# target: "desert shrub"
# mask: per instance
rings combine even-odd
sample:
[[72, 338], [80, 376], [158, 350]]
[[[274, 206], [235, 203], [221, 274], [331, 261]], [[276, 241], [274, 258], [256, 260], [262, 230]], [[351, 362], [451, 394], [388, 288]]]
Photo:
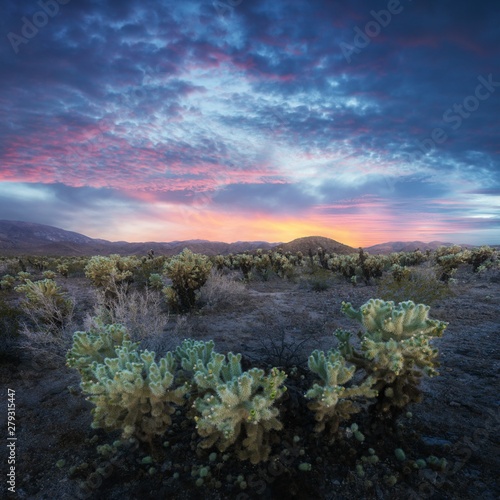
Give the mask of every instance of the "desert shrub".
[[435, 269], [429, 266], [423, 266], [410, 269], [399, 266], [392, 273], [379, 281], [377, 294], [381, 299], [397, 302], [411, 300], [417, 303], [425, 303], [432, 306], [436, 301], [449, 297], [452, 293], [449, 284], [437, 279]]
[[24, 269], [20, 266], [20, 259], [12, 258], [4, 258], [0, 264], [0, 274], [4, 274], [15, 275]]
[[169, 320], [169, 316], [164, 307], [164, 302], [161, 292], [149, 289], [129, 291], [126, 287], [117, 287], [113, 301], [108, 300], [104, 291], [96, 291], [96, 303], [92, 316], [87, 316], [85, 323], [87, 329], [96, 324], [120, 324], [126, 327], [133, 341], [140, 341], [146, 347], [151, 349], [153, 346], [157, 349], [165, 343], [165, 329]]
[[221, 272], [213, 270], [205, 283], [200, 289], [199, 300], [200, 304], [205, 308], [210, 309], [217, 309], [237, 307], [241, 306], [248, 298], [248, 294], [245, 285], [239, 281], [234, 280], [234, 276], [222, 274]]
[[208, 257], [199, 254], [195, 254], [188, 249], [184, 249], [180, 254], [174, 257], [164, 265], [165, 273], [172, 281], [171, 288], [167, 287], [167, 301], [172, 305], [176, 304], [181, 311], [187, 311], [191, 309], [195, 306], [197, 292], [206, 282], [210, 273], [212, 265]]
[[63, 265], [67, 267], [67, 276], [76, 277], [81, 277], [85, 276], [85, 268], [89, 262], [90, 258], [86, 257], [71, 257], [64, 261]]
[[254, 265], [257, 275], [264, 281], [268, 281], [271, 275], [272, 271], [272, 266], [271, 257], [268, 253], [264, 254], [261, 249], [258, 249], [256, 254], [254, 257]]
[[62, 263], [57, 265], [56, 270], [60, 275], [66, 278], [68, 277], [69, 273], [69, 268], [67, 264], [66, 263]]
[[255, 349], [256, 356], [250, 356], [271, 365], [287, 369], [303, 364], [307, 356], [306, 352], [318, 341], [318, 337], [324, 329], [323, 321], [314, 319], [306, 312], [291, 312], [286, 314], [270, 311], [261, 311], [256, 324], [251, 327], [258, 345]]
[[397, 261], [395, 262], [401, 266], [416, 266], [421, 264], [428, 260], [429, 256], [418, 250], [411, 252], [401, 252], [397, 253]]
[[74, 306], [74, 302], [65, 295], [55, 281], [49, 279], [33, 282], [28, 279], [25, 283], [16, 287], [16, 291], [23, 294], [24, 298], [21, 302], [21, 307], [24, 313], [27, 314], [35, 328], [59, 337], [61, 336], [66, 326], [71, 322]]
[[411, 276], [411, 271], [408, 267], [395, 264], [390, 268], [391, 275], [395, 283], [400, 283], [405, 280], [408, 280]]
[[236, 255], [234, 261], [233, 265], [240, 269], [243, 274], [244, 281], [248, 282], [251, 277], [251, 271], [254, 266], [254, 260], [252, 255], [244, 253], [246, 254], [242, 254]]
[[161, 275], [163, 271], [166, 260], [167, 260], [165, 256], [159, 256], [155, 257], [151, 252], [147, 257], [143, 257], [141, 260], [137, 262], [137, 266], [133, 270], [132, 280], [138, 287], [144, 287], [149, 285], [151, 276], [156, 275]]
[[317, 268], [312, 269], [310, 274], [305, 281], [305, 283], [309, 289], [315, 292], [320, 292], [325, 291], [330, 288], [330, 282], [333, 276], [331, 271], [324, 269], [320, 267], [315, 267]]

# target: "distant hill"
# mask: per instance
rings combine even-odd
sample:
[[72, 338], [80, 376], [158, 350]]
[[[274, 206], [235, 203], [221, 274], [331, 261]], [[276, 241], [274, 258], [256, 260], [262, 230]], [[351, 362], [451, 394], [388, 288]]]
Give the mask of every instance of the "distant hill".
[[[366, 251], [371, 254], [389, 254], [395, 252], [411, 252], [417, 250], [424, 251], [429, 250], [433, 251], [442, 246], [452, 246], [453, 243], [434, 241], [427, 243], [420, 241], [414, 241], [412, 242], [389, 242], [375, 245], [365, 248]], [[468, 248], [473, 248], [473, 245], [460, 245], [461, 247]]]
[[7, 255], [19, 255], [23, 254], [40, 255], [74, 256], [85, 255], [108, 255], [114, 253], [125, 255], [146, 255], [151, 249], [158, 255], [176, 255], [186, 247], [194, 252], [209, 255], [236, 253], [255, 250], [259, 248], [266, 250], [274, 248], [277, 244], [259, 241], [255, 242], [247, 242], [241, 241], [233, 243], [213, 242], [206, 240], [194, 240], [167, 242], [145, 242], [139, 243], [117, 242], [91, 238], [82, 234], [46, 225], [19, 221], [0, 220], [0, 254]]
[[318, 236], [311, 236], [296, 239], [288, 243], [278, 245], [279, 248], [286, 252], [290, 252], [294, 253], [300, 251], [306, 256], [311, 249], [314, 253], [320, 247], [324, 249], [327, 253], [348, 254], [357, 252], [358, 250], [352, 247], [343, 244], [329, 238]]

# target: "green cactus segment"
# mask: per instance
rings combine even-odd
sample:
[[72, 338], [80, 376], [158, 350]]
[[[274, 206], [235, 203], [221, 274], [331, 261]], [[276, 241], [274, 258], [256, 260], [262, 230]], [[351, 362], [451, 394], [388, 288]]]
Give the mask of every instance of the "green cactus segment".
[[268, 375], [261, 369], [254, 368], [244, 372], [241, 366], [241, 354], [228, 353], [227, 357], [213, 351], [213, 342], [207, 343], [187, 340], [177, 349], [176, 354], [180, 358], [183, 368], [194, 372], [193, 379], [197, 396], [192, 405], [196, 412], [195, 418], [199, 435], [204, 438], [200, 445], [203, 449], [216, 445], [221, 452], [233, 445], [239, 458], [254, 463], [267, 460], [271, 449], [270, 443], [271, 431], [282, 429], [282, 424], [278, 419], [279, 411], [274, 405], [287, 389], [282, 385], [287, 375], [274, 367]]
[[431, 346], [430, 342], [433, 337], [441, 337], [448, 323], [428, 318], [430, 307], [408, 301], [396, 305], [391, 301], [386, 302], [379, 299], [371, 299], [357, 310], [349, 303], [342, 303], [342, 312], [361, 323], [366, 331], [360, 333], [361, 345], [361, 352], [357, 351], [352, 345], [348, 336], [337, 336], [340, 341], [339, 348], [346, 358], [364, 371], [375, 380], [374, 389], [379, 390], [379, 406], [384, 412], [394, 407], [401, 408], [412, 401], [420, 401], [421, 397], [418, 387], [422, 375], [434, 376], [438, 374], [436, 370], [438, 351]]
[[185, 339], [175, 350], [175, 355], [184, 370], [192, 374], [208, 364], [210, 362], [212, 353], [215, 345], [212, 340], [207, 342], [201, 341], [197, 341], [190, 339]]
[[308, 360], [309, 369], [320, 377], [320, 383], [315, 383], [311, 389], [305, 394], [306, 398], [314, 400], [307, 405], [314, 412], [317, 423], [315, 427], [315, 432], [322, 432], [328, 424], [331, 434], [336, 433], [341, 422], [349, 419], [352, 414], [359, 412], [360, 408], [355, 401], [358, 398], [371, 398], [377, 396], [377, 391], [371, 388], [375, 380], [369, 378], [360, 385], [345, 386], [352, 378], [356, 370], [355, 365], [347, 366], [345, 359], [339, 351], [328, 351], [325, 355], [324, 351], [314, 350]]
[[[130, 337], [125, 326], [117, 324], [105, 325], [101, 324], [93, 328], [88, 332], [76, 332], [73, 336], [73, 344], [71, 349], [66, 355], [67, 365], [78, 370], [83, 378], [90, 376], [91, 372], [90, 366], [94, 363], [103, 364], [105, 359], [116, 357], [115, 349], [123, 344], [124, 341], [130, 341]], [[139, 344], [131, 344], [136, 348]]]

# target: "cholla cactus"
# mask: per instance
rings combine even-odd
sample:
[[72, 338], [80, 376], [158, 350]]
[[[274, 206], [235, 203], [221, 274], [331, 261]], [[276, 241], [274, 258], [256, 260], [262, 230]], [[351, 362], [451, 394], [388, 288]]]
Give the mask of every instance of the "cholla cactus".
[[401, 266], [397, 264], [394, 264], [391, 268], [391, 273], [394, 281], [398, 283], [400, 283], [405, 280], [409, 279], [411, 275], [411, 271], [407, 267]]
[[131, 278], [134, 270], [139, 264], [138, 260], [133, 257], [122, 257], [114, 253], [108, 257], [100, 256], [93, 256], [85, 267], [85, 274], [95, 287], [102, 289], [107, 293], [108, 297], [113, 297], [116, 293], [116, 287], [120, 284], [127, 283]]
[[149, 287], [154, 290], [158, 290], [159, 291], [163, 289], [164, 287], [163, 279], [161, 275], [157, 273], [153, 273], [149, 276], [148, 283]]
[[246, 281], [250, 281], [251, 271], [254, 265], [254, 260], [252, 255], [246, 254], [240, 254], [235, 257], [234, 264], [236, 266], [241, 270], [243, 274], [243, 279]]
[[281, 253], [275, 252], [272, 257], [272, 265], [274, 271], [279, 277], [289, 279], [293, 277], [294, 271], [294, 267], [287, 257]]
[[212, 265], [208, 257], [199, 254], [195, 254], [188, 249], [184, 249], [181, 253], [173, 258], [165, 264], [165, 273], [172, 281], [172, 288], [177, 297], [178, 304], [181, 310], [189, 310], [194, 307], [196, 299], [196, 293], [205, 283], [209, 277]]
[[436, 366], [437, 350], [430, 346], [431, 337], [440, 337], [448, 323], [428, 318], [429, 306], [421, 304], [417, 305], [411, 301], [403, 302], [396, 305], [392, 301], [387, 302], [377, 299], [371, 299], [357, 311], [348, 303], [343, 303], [342, 311], [350, 317], [359, 321], [365, 327], [365, 332], [360, 332], [361, 344], [361, 353], [350, 344], [349, 336], [337, 334], [340, 341], [339, 349], [346, 359], [365, 371], [368, 377], [372, 377], [375, 381], [373, 388], [379, 392], [379, 407], [383, 412], [393, 408], [401, 408], [412, 401], [420, 401], [421, 395], [418, 387], [422, 374], [432, 376], [437, 375]]
[[222, 452], [234, 444], [238, 457], [242, 460], [248, 459], [254, 464], [268, 459], [270, 451], [270, 431], [281, 430], [282, 425], [278, 418], [279, 410], [273, 406], [286, 390], [282, 385], [286, 377], [285, 373], [275, 368], [266, 376], [263, 370], [254, 368], [244, 373], [241, 366], [241, 354], [228, 353], [227, 357], [213, 351], [214, 343], [186, 340], [177, 348], [176, 353], [184, 369], [193, 374], [193, 379], [197, 396], [193, 405], [197, 413], [195, 417], [198, 432], [204, 439], [200, 446], [207, 449], [215, 444]]
[[17, 273], [17, 278], [21, 283], [25, 283], [27, 281], [31, 278], [31, 273], [24, 271], [20, 271], [22, 272]]
[[317, 423], [315, 427], [315, 432], [322, 432], [328, 424], [331, 434], [336, 433], [341, 422], [349, 419], [351, 415], [360, 411], [360, 406], [354, 401], [358, 398], [372, 398], [377, 396], [377, 391], [371, 387], [375, 381], [370, 377], [361, 384], [346, 386], [351, 380], [356, 370], [355, 365], [347, 366], [345, 359], [339, 351], [329, 350], [326, 354], [322, 351], [316, 350], [309, 356], [308, 366], [311, 371], [320, 377], [320, 383], [315, 383], [311, 389], [305, 394], [306, 398], [313, 400], [307, 406], [314, 411]]
[[483, 265], [488, 261], [492, 260], [495, 254], [495, 250], [488, 246], [481, 246], [483, 247], [472, 249], [467, 259], [468, 263], [472, 264], [473, 268], [473, 272], [478, 272], [479, 268]]
[[183, 397], [187, 391], [187, 386], [175, 387], [174, 383], [175, 361], [172, 353], [168, 352], [166, 356], [155, 362], [155, 352], [146, 351], [136, 351], [136, 345], [125, 339], [121, 347], [117, 347], [113, 358], [106, 357], [103, 363], [92, 363], [88, 380], [83, 380], [81, 385], [83, 392], [89, 394], [88, 398], [95, 406], [92, 412], [94, 418], [92, 428], [103, 428], [107, 430], [122, 430], [122, 438], [134, 436], [142, 441], [151, 443], [154, 436], [163, 435], [171, 424], [171, 414], [176, 410], [172, 404], [182, 405], [184, 401]]
[[201, 369], [207, 369], [206, 367], [211, 360], [215, 345], [213, 340], [207, 341], [198, 341], [190, 339], [185, 339], [180, 346], [177, 346], [175, 350], [175, 356], [180, 363], [183, 370], [191, 377], [193, 376], [195, 372]]
[[4, 290], [8, 290], [13, 288], [15, 284], [16, 278], [8, 274], [5, 274], [0, 281], [0, 287]]
[[261, 252], [257, 254], [254, 258], [254, 265], [256, 270], [263, 279], [264, 281], [268, 281], [272, 267], [271, 259], [269, 254], [263, 254], [261, 250]]
[[[280, 387], [286, 377], [285, 373], [275, 369], [266, 377], [263, 370], [254, 368], [217, 386], [215, 392], [208, 391], [203, 398], [198, 398], [195, 402], [195, 407], [200, 415], [197, 419], [197, 429], [199, 434], [206, 439], [200, 444], [204, 449], [216, 444], [221, 452], [234, 444], [238, 457], [242, 460], [248, 459], [254, 464], [267, 460], [271, 451], [270, 440], [270, 432], [274, 430], [282, 430], [282, 423], [277, 419], [279, 412], [274, 406], [275, 402], [285, 391], [285, 387]], [[198, 384], [204, 376], [197, 372], [195, 378]]]
[[[106, 358], [114, 358], [116, 355], [115, 349], [122, 345], [124, 341], [130, 341], [130, 336], [125, 326], [117, 324], [106, 325], [98, 323], [87, 332], [79, 331], [74, 333], [73, 338], [73, 344], [71, 350], [66, 354], [67, 365], [78, 370], [83, 379], [88, 380], [91, 376], [91, 372], [90, 368], [93, 363], [102, 364]], [[138, 347], [138, 344], [133, 344], [134, 349]]]
[[348, 316], [359, 321], [366, 329], [365, 337], [378, 341], [387, 341], [391, 339], [401, 340], [420, 335], [440, 337], [446, 327], [447, 323], [441, 321], [428, 318], [430, 307], [423, 304], [416, 304], [411, 301], [402, 302], [396, 306], [394, 302], [377, 299], [371, 299], [356, 311], [350, 303], [342, 302], [342, 312]]

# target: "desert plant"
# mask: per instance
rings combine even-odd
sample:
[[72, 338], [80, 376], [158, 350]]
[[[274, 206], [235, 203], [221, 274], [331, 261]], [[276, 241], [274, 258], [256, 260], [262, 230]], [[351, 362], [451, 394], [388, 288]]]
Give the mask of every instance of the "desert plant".
[[252, 331], [256, 339], [257, 346], [255, 350], [257, 355], [255, 358], [268, 364], [285, 369], [290, 369], [304, 363], [311, 346], [318, 342], [318, 337], [324, 329], [324, 325], [320, 320], [314, 319], [306, 312], [290, 312], [285, 315], [268, 310], [264, 310], [260, 313], [258, 323], [252, 326]]
[[[131, 341], [130, 335], [127, 329], [124, 325], [116, 324], [105, 324], [101, 321], [96, 320], [87, 331], [78, 331], [73, 334], [73, 342], [71, 348], [66, 355], [67, 365], [78, 370], [82, 378], [88, 379], [91, 375], [90, 367], [94, 364], [102, 364], [106, 358], [112, 358], [116, 356], [115, 348], [121, 346], [125, 340]], [[137, 343], [134, 347], [138, 347]]]
[[378, 299], [371, 299], [357, 310], [349, 303], [343, 303], [342, 312], [361, 323], [365, 330], [358, 335], [361, 341], [361, 350], [357, 350], [351, 342], [350, 332], [341, 331], [336, 333], [340, 342], [339, 350], [346, 360], [365, 371], [366, 377], [374, 381], [372, 388], [378, 392], [377, 410], [383, 412], [396, 411], [401, 409], [411, 402], [418, 402], [422, 399], [419, 385], [422, 375], [437, 376], [437, 349], [432, 348], [429, 343], [432, 337], [440, 337], [448, 323], [428, 318], [429, 306], [408, 301], [396, 304]]
[[328, 426], [330, 435], [337, 433], [340, 423], [349, 420], [352, 414], [358, 413], [361, 408], [356, 400], [361, 398], [368, 399], [377, 396], [377, 390], [373, 388], [374, 381], [370, 376], [359, 385], [352, 383], [348, 385], [355, 373], [356, 369], [354, 365], [348, 365], [345, 359], [339, 351], [329, 350], [326, 354], [322, 351], [314, 350], [309, 357], [308, 364], [310, 371], [319, 376], [319, 380], [304, 396], [312, 401], [308, 404], [308, 408], [315, 412], [316, 423], [315, 432], [322, 432]]
[[254, 265], [254, 260], [251, 254], [240, 254], [235, 257], [234, 265], [238, 267], [242, 272], [244, 281], [249, 282], [251, 275], [251, 271]]
[[165, 347], [169, 340], [165, 337], [164, 332], [169, 320], [169, 315], [165, 308], [161, 292], [149, 289], [129, 291], [126, 287], [118, 286], [115, 292], [115, 296], [112, 301], [108, 300], [104, 291], [96, 290], [96, 302], [92, 316], [86, 318], [88, 326], [94, 325], [95, 321], [107, 324], [121, 324], [126, 326], [133, 340], [142, 342], [143, 347], [161, 349]]
[[8, 290], [13, 289], [16, 281], [16, 278], [8, 274], [3, 276], [0, 282], [0, 288], [4, 290]]
[[495, 250], [488, 246], [483, 246], [479, 248], [472, 249], [466, 259], [467, 263], [472, 264], [472, 269], [474, 273], [478, 272], [479, 268], [487, 262], [491, 260], [495, 254]]
[[240, 460], [249, 460], [254, 464], [267, 460], [271, 450], [270, 441], [271, 431], [282, 429], [282, 423], [277, 419], [279, 412], [274, 405], [287, 388], [281, 386], [286, 378], [285, 373], [273, 367], [268, 376], [262, 369], [254, 368], [244, 372], [241, 366], [241, 354], [228, 353], [227, 357], [213, 351], [213, 343], [194, 342], [188, 339], [179, 348], [176, 353], [183, 367], [192, 373], [198, 396], [194, 402], [196, 427], [200, 436], [204, 438], [200, 445], [203, 449], [216, 445], [221, 452], [233, 445]]
[[21, 283], [25, 282], [31, 278], [31, 273], [24, 271], [22, 271], [18, 273], [16, 277]]
[[117, 286], [130, 283], [133, 274], [133, 270], [137, 267], [138, 263], [137, 259], [132, 257], [122, 257], [114, 253], [108, 257], [100, 256], [95, 256], [91, 258], [85, 268], [85, 274], [95, 287], [104, 290], [109, 298], [115, 298]]
[[235, 280], [231, 275], [226, 275], [213, 270], [205, 283], [200, 290], [199, 302], [206, 308], [211, 309], [215, 309], [241, 306], [248, 297], [247, 290], [245, 284]]
[[[92, 427], [110, 430], [121, 430], [123, 438], [135, 437], [150, 444], [155, 436], [164, 434], [171, 423], [171, 415], [175, 410], [173, 404], [181, 406], [184, 402], [184, 396], [189, 388], [185, 385], [175, 388], [174, 377], [176, 363], [173, 355], [170, 351], [156, 363], [154, 352], [137, 350], [137, 345], [123, 338], [116, 345], [113, 355], [104, 358], [102, 362], [92, 361], [90, 365], [86, 364], [89, 358], [84, 349], [72, 349], [72, 353], [68, 359], [68, 364], [78, 368], [82, 376], [81, 388], [95, 406], [92, 411], [93, 417]], [[75, 340], [80, 342], [85, 339], [81, 331]], [[82, 350], [83, 356], [77, 355]]]
[[70, 299], [66, 297], [66, 295], [53, 280], [47, 279], [35, 282], [27, 279], [24, 284], [18, 286], [14, 289], [20, 293], [24, 294], [24, 300], [21, 301], [21, 308], [28, 316], [37, 328], [57, 336], [61, 336], [65, 327], [71, 322], [74, 306], [74, 302]]
[[407, 300], [411, 300], [417, 303], [425, 303], [432, 306], [436, 301], [446, 298], [452, 294], [449, 284], [437, 279], [435, 269], [426, 265], [410, 269], [395, 265], [391, 274], [381, 279], [378, 284], [378, 296], [385, 300], [390, 300], [396, 302], [402, 302]]
[[157, 273], [154, 273], [149, 276], [148, 282], [148, 286], [152, 289], [155, 290], [160, 291], [163, 289], [164, 285], [163, 279], [161, 275]]
[[170, 302], [176, 300], [180, 310], [185, 311], [192, 309], [195, 305], [196, 299], [196, 293], [205, 283], [209, 276], [212, 265], [208, 257], [199, 254], [195, 254], [188, 249], [184, 249], [181, 253], [173, 258], [165, 264], [165, 273], [172, 281], [172, 285], [171, 289], [175, 292], [175, 297], [170, 291]]

